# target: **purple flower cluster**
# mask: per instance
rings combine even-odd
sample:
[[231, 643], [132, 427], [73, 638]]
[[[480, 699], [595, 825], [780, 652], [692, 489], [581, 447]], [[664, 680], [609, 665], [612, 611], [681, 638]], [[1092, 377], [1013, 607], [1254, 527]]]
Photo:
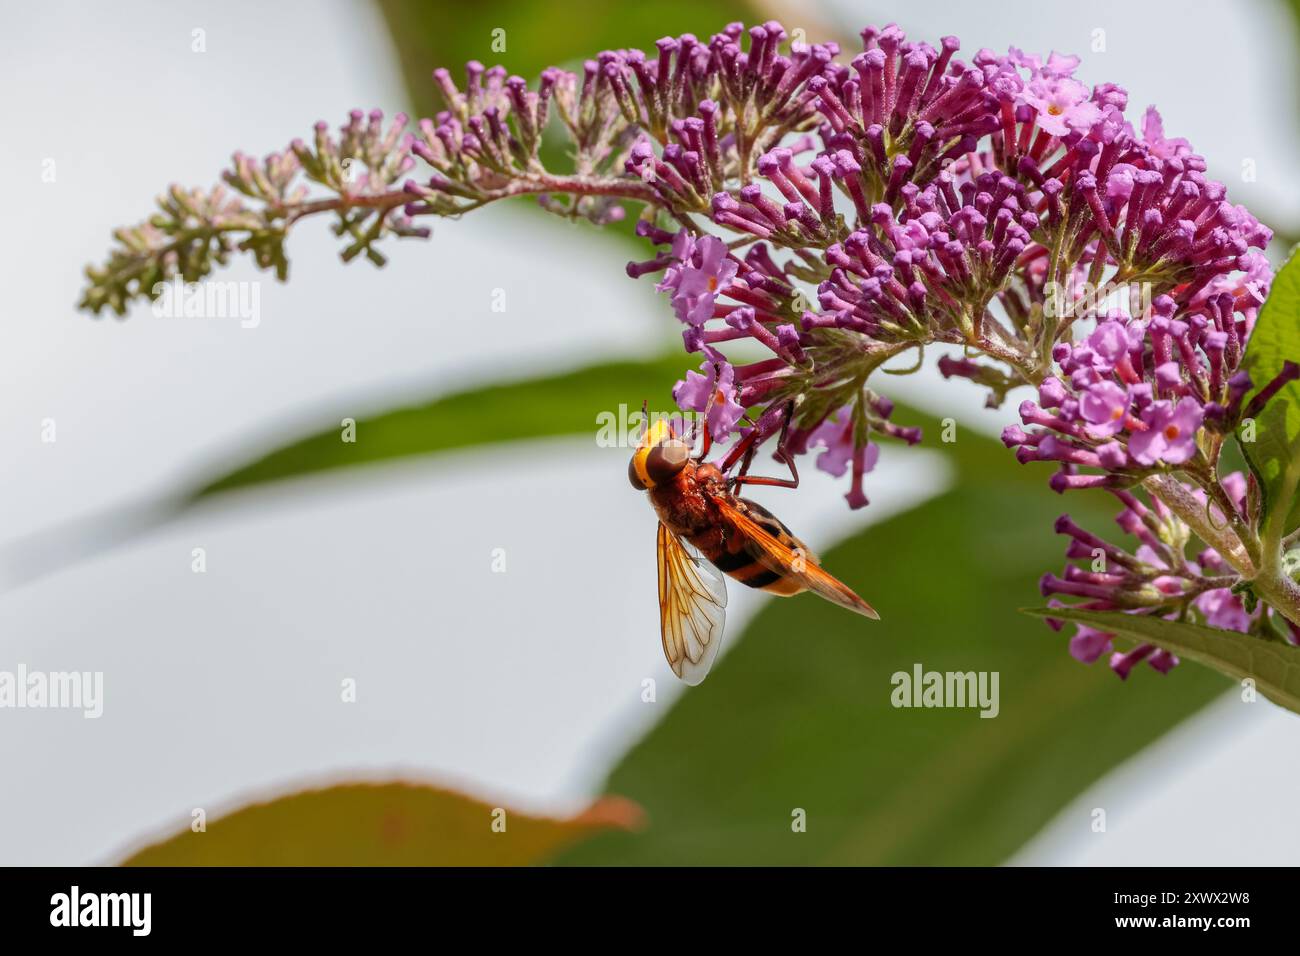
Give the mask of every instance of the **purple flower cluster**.
[[[433, 74], [445, 108], [408, 132], [406, 118], [356, 112], [336, 135], [320, 124], [314, 140], [257, 162], [238, 154], [225, 182], [264, 207], [256, 212], [228, 193], [171, 192], [158, 219], [124, 232], [106, 267], [90, 270], [86, 307], [118, 309], [178, 271], [200, 278], [236, 248], [251, 250], [261, 265], [285, 274], [284, 237], [305, 215], [335, 214], [345, 256], [384, 261], [373, 245], [385, 235], [422, 235], [412, 217], [457, 214], [512, 196], [533, 195], [551, 212], [604, 224], [625, 217], [625, 202], [643, 205], [635, 231], [658, 249], [650, 260], [628, 264], [631, 277], [652, 275], [681, 325], [685, 348], [701, 360], [672, 390], [682, 411], [708, 412], [711, 434], [745, 453], [776, 437], [778, 458], [814, 453], [819, 469], [849, 479], [848, 504], [866, 505], [863, 480], [878, 460], [878, 438], [917, 443], [920, 430], [892, 422], [893, 404], [870, 387], [871, 378], [937, 346], [939, 371], [985, 388], [992, 408], [1021, 386], [1038, 392], [1002, 436], [1021, 462], [1050, 462], [1054, 490], [1102, 488], [1121, 498], [1121, 527], [1139, 540], [1128, 553], [1061, 519], [1076, 564], [1042, 586], [1051, 599], [1076, 598], [1088, 607], [1187, 618], [1233, 630], [1261, 628], [1272, 621], [1243, 586], [1257, 569], [1259, 494], [1219, 470], [1223, 443], [1300, 371], [1290, 363], [1272, 382], [1251, 382], [1242, 369], [1249, 337], [1273, 277], [1263, 251], [1272, 235], [1215, 180], [1186, 140], [1167, 136], [1155, 109], [1130, 122], [1126, 90], [1108, 82], [1090, 87], [1076, 79], [1077, 57], [980, 50], [963, 59], [956, 37], [918, 43], [893, 25], [861, 30], [861, 51], [794, 40], [774, 21], [747, 28], [736, 22], [710, 37], [663, 37], [649, 50], [605, 50], [573, 72], [548, 67], [534, 83], [472, 61], [459, 85], [445, 69]], [[548, 168], [542, 142], [561, 128], [569, 140], [569, 169]], [[1075, 640], [1076, 656], [1096, 659], [1110, 638], [1084, 629]], [[1165, 670], [1173, 659], [1149, 647], [1114, 662], [1121, 675], [1142, 658]], [[396, 183], [418, 159], [432, 170], [427, 180]], [[1276, 590], [1292, 617], [1300, 619], [1300, 594]], [[327, 188], [332, 198], [312, 198], [300, 177]], [[1191, 559], [1182, 554], [1193, 533], [1206, 546]], [[1218, 522], [1198, 523], [1195, 501]]]
[[[1145, 470], [1188, 463], [1205, 424], [1230, 427], [1244, 389], [1233, 373], [1272, 274], [1260, 253], [1270, 233], [1204, 175], [1205, 163], [1183, 140], [1166, 138], [1157, 113], [1148, 110], [1140, 133], [1125, 119], [1126, 93], [1110, 83], [1090, 89], [1073, 78], [1078, 59], [1053, 54], [1045, 62], [1013, 48], [1005, 57], [981, 49], [969, 64], [957, 58], [959, 42], [948, 36], [938, 46], [907, 41], [896, 26], [862, 31], [863, 52], [840, 64], [836, 45], [794, 45], [788, 58], [777, 52], [785, 31], [770, 23], [745, 33], [735, 24], [704, 45], [691, 37], [660, 41], [658, 61], [626, 50], [600, 60], [612, 77], [621, 63], [640, 83], [630, 100], [645, 129], [627, 154], [626, 171], [649, 184], [681, 223], [699, 215], [738, 237], [728, 243], [692, 226], [671, 233], [643, 219], [639, 232], [667, 249], [650, 262], [630, 264], [630, 275], [667, 270], [658, 288], [669, 293], [689, 349], [706, 360], [674, 392], [684, 408], [702, 408], [712, 386], [725, 398], [712, 413], [725, 436], [747, 407], [804, 398], [794, 438], [813, 433], [832, 410], [861, 405], [856, 453], [864, 459], [870, 431], [898, 435], [866, 390], [845, 389], [842, 375], [822, 376], [857, 348], [865, 372], [904, 348], [935, 342], [972, 347], [1010, 368], [944, 356], [940, 370], [989, 386], [992, 405], [1017, 384], [1039, 385], [1040, 403], [1022, 407], [1029, 431], [1007, 430], [1022, 459], [1060, 462], [1055, 487], [1118, 486]], [[1052, 316], [1056, 287], [1108, 277], [1159, 292], [1154, 316], [1107, 315], [1081, 343], [1069, 335], [1088, 318], [1075, 301], [1066, 316]], [[775, 357], [737, 370], [727, 364], [720, 345], [738, 339], [754, 339]], [[690, 112], [665, 121], [669, 101]], [[663, 88], [670, 66], [681, 84]]]
[[[1249, 320], [1235, 311], [1235, 299], [1227, 292], [1203, 300], [1196, 310], [1183, 309], [1167, 294], [1155, 299], [1150, 319], [1133, 319], [1119, 312], [1102, 316], [1086, 339], [1056, 343], [1053, 353], [1061, 374], [1046, 377], [1038, 387], [1039, 402], [1024, 401], [1019, 416], [1030, 431], [1011, 425], [1002, 434], [1021, 462], [1052, 461], [1062, 465], [1050, 482], [1056, 491], [1089, 487], [1123, 487], [1146, 472], [1189, 463], [1201, 453], [1197, 441], [1207, 421], [1229, 431], [1241, 415], [1241, 401], [1250, 384], [1248, 378], [1237, 373]], [[1101, 473], [1081, 474], [1081, 467]]]
[[[798, 289], [777, 265], [764, 244], [753, 245], [742, 260], [720, 239], [711, 235], [696, 236], [684, 230], [672, 235], [642, 223], [639, 232], [669, 246], [669, 250], [651, 262], [629, 264], [629, 274], [664, 270], [656, 289], [668, 293], [676, 316], [685, 326], [683, 337], [687, 350], [704, 355], [699, 372], [688, 372], [672, 391], [680, 409], [698, 412], [709, 410], [709, 427], [714, 437], [724, 441], [738, 428], [747, 408], [765, 405], [773, 412], [802, 386], [802, 376], [813, 364], [803, 345], [810, 342], [807, 311], [801, 323], [792, 318], [798, 311]], [[891, 423], [892, 403], [880, 396], [865, 392], [860, 404], [827, 410], [813, 421], [790, 430], [785, 451], [796, 455], [824, 445], [816, 466], [839, 478], [852, 471], [847, 499], [854, 509], [869, 503], [861, 483], [878, 458], [878, 447], [861, 437], [871, 431], [915, 444], [921, 437], [920, 430]], [[761, 344], [771, 357], [733, 367], [719, 348], [723, 343], [744, 338]], [[764, 414], [752, 423], [762, 441], [783, 425], [780, 415]]]
[[[1240, 369], [1248, 338], [1273, 276], [1263, 251], [1272, 236], [1245, 208], [1233, 204], [1185, 140], [1166, 137], [1159, 114], [1148, 108], [1137, 129], [1126, 117], [1127, 93], [1111, 83], [1089, 88], [1074, 78], [1078, 58], [979, 51], [966, 63], [954, 37], [933, 45], [907, 41], [896, 26], [862, 31], [863, 51], [841, 64], [835, 45], [793, 47], [789, 59], [773, 52], [784, 32], [770, 24], [751, 30], [748, 52], [736, 26], [703, 45], [687, 38], [659, 49], [690, 49], [692, 110], [663, 124], [665, 136], [641, 135], [629, 151], [626, 170], [653, 188], [676, 225], [643, 218], [637, 231], [663, 249], [653, 260], [628, 265], [631, 276], [660, 272], [689, 350], [704, 360], [673, 392], [682, 409], [709, 410], [714, 433], [775, 433], [778, 406], [796, 409], [782, 453], [799, 454], [824, 446], [817, 465], [837, 476], [853, 470], [850, 505], [866, 504], [860, 481], [878, 457], [873, 435], [917, 441], [920, 433], [890, 423], [891, 404], [864, 386], [871, 372], [900, 352], [934, 343], [962, 347], [962, 356], [941, 355], [940, 371], [987, 387], [991, 406], [1019, 385], [1038, 390], [1002, 437], [1021, 462], [1051, 461], [1053, 489], [1108, 488], [1124, 502], [1120, 526], [1140, 540], [1131, 555], [1062, 519], [1058, 529], [1072, 536], [1071, 554], [1093, 562], [1044, 579], [1044, 594], [1085, 599], [1084, 607], [1179, 616], [1234, 630], [1256, 627], [1267, 615], [1233, 590], [1241, 576], [1210, 546], [1188, 560], [1181, 553], [1192, 533], [1158, 496], [1138, 489], [1146, 479], [1174, 472], [1221, 522], [1242, 526], [1249, 521], [1241, 477], [1216, 478], [1223, 440], [1298, 371], [1292, 366], [1243, 405], [1253, 385]], [[1177, 661], [1147, 645], [1111, 662], [1122, 676], [1141, 659], [1164, 671]], [[1077, 657], [1096, 660], [1111, 637], [1083, 628], [1072, 645]], [[762, 345], [766, 358], [733, 367], [724, 354], [739, 339]], [[1102, 290], [1129, 293], [1129, 307], [1114, 306]]]
[[557, 87], [572, 88], [574, 77], [560, 70], [548, 69], [541, 77], [536, 91], [530, 91], [521, 76], [507, 76], [504, 67], [485, 68], [478, 60], [467, 63], [465, 89], [458, 89], [448, 70], [440, 68], [432, 74], [447, 108], [418, 124], [419, 135], [412, 138], [411, 151], [435, 170], [427, 185], [408, 179], [404, 188], [413, 197], [407, 212], [428, 212], [428, 207], [445, 205], [454, 198], [472, 200], [487, 192], [508, 186], [520, 162], [536, 152]]
[[[1113, 490], [1123, 507], [1116, 518], [1117, 526], [1137, 544], [1128, 551], [1077, 525], [1067, 514], [1056, 521], [1056, 531], [1070, 538], [1066, 556], [1070, 561], [1061, 576], [1045, 574], [1040, 587], [1052, 607], [1070, 606], [1095, 611], [1122, 611], [1134, 614], [1154, 614], [1173, 620], [1195, 620], [1217, 628], [1245, 633], [1261, 627], [1275, 628], [1289, 643], [1300, 645], [1300, 628], [1261, 602], [1248, 607], [1243, 595], [1233, 589], [1239, 578], [1220, 553], [1205, 545], [1191, 558], [1185, 553], [1193, 532], [1157, 496], [1149, 496], [1149, 506], [1129, 490]], [[1140, 644], [1125, 654], [1112, 650], [1113, 634], [1080, 624], [1069, 644], [1071, 655], [1088, 664], [1110, 651], [1109, 665], [1123, 679], [1142, 660], [1164, 674], [1179, 662], [1176, 656], [1151, 644]], [[1248, 482], [1238, 471], [1221, 481], [1224, 505], [1232, 508], [1237, 518], [1249, 518]], [[1217, 525], [1226, 526], [1229, 517], [1200, 490], [1183, 486]], [[1060, 630], [1063, 622], [1049, 619], [1050, 626]], [[1062, 596], [1077, 600], [1072, 606], [1061, 601]]]

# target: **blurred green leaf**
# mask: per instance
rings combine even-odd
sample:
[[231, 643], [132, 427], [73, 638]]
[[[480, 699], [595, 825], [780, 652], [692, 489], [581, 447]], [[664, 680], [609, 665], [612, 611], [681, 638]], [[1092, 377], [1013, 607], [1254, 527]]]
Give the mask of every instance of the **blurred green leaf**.
[[[1262, 494], [1261, 525], [1266, 546], [1276, 547], [1282, 536], [1300, 524], [1300, 425], [1300, 382], [1292, 381], [1284, 386], [1256, 416], [1254, 441], [1240, 441], [1243, 452], [1260, 485]], [[1263, 305], [1249, 340], [1242, 367], [1251, 377], [1253, 388], [1246, 401], [1268, 384], [1281, 372], [1286, 361], [1300, 362], [1300, 255], [1295, 252], [1274, 278], [1269, 296]]]
[[1212, 668], [1236, 680], [1251, 679], [1261, 693], [1275, 703], [1300, 714], [1300, 649], [1280, 641], [1191, 623], [1170, 621], [1149, 616], [1059, 608], [1026, 609], [1027, 614], [1083, 623], [1102, 631], [1119, 635], [1138, 643], [1154, 644], [1184, 658]]
[[356, 442], [342, 442], [339, 415], [319, 415], [318, 432], [271, 451], [232, 472], [213, 478], [192, 494], [191, 502], [224, 491], [320, 472], [497, 442], [582, 433], [597, 434], [597, 414], [626, 405], [639, 413], [641, 400], [665, 398], [673, 382], [696, 363], [682, 352], [640, 361], [601, 363], [567, 373], [544, 375], [511, 383], [475, 388], [356, 421]]
[[493, 829], [495, 807], [458, 793], [416, 783], [358, 783], [305, 791], [243, 808], [207, 824], [206, 832], [193, 832], [189, 826], [172, 837], [135, 852], [121, 863], [125, 866], [430, 866], [527, 865], [544, 863], [560, 849], [604, 830], [639, 826], [640, 809], [619, 798], [602, 798], [578, 816], [564, 821], [506, 811], [503, 833]]
[[[615, 770], [606, 789], [630, 795], [649, 811], [650, 827], [643, 835], [600, 837], [563, 857], [573, 863], [874, 863], [973, 864], [1002, 862], [1088, 785], [1203, 705], [1227, 685], [1205, 668], [1180, 668], [1166, 678], [1145, 669], [1124, 685], [1104, 667], [1087, 668], [1069, 657], [1062, 636], [1017, 613], [1044, 570], [1060, 563], [1063, 544], [1050, 531], [1061, 500], [1047, 490], [1044, 471], [1020, 466], [999, 442], [963, 430], [955, 443], [941, 446], [959, 470], [954, 490], [848, 540], [826, 553], [826, 565], [878, 607], [885, 620], [873, 624], [808, 596], [769, 602], [744, 634], [729, 635], [731, 650], [702, 688], [687, 692]], [[544, 435], [592, 433], [596, 411], [663, 397], [688, 362], [677, 354], [476, 389], [358, 421], [356, 444], [340, 442], [337, 415], [320, 415], [318, 432], [206, 484], [195, 497], [361, 464]], [[1001, 713], [984, 720], [973, 710], [892, 708], [891, 676], [920, 662], [927, 671], [998, 671]], [[1098, 530], [1109, 525], [1108, 497], [1081, 494], [1069, 500], [1076, 519]], [[900, 405], [894, 418], [939, 433], [938, 423]], [[808, 811], [807, 833], [790, 832], [793, 809]], [[637, 625], [652, 634], [654, 621]]]
[[307, 418], [308, 435], [285, 442], [230, 470], [226, 462], [248, 453], [242, 450], [221, 455], [221, 469], [200, 469], [211, 476], [171, 497], [90, 517], [22, 539], [0, 550], [0, 581], [6, 589], [34, 580], [169, 523], [191, 507], [222, 492], [256, 488], [270, 482], [495, 443], [576, 434], [598, 435], [598, 415], [627, 406], [630, 412], [639, 412], [641, 400], [649, 399], [652, 408], [665, 409], [672, 383], [696, 362], [679, 352], [638, 361], [615, 361], [508, 383], [474, 387], [422, 403], [361, 419], [355, 423], [355, 441], [342, 441], [341, 412], [319, 411]]
[[[1184, 666], [1166, 677], [1146, 668], [1123, 684], [1104, 665], [1090, 668], [1068, 656], [1065, 637], [1017, 613], [1044, 570], [1061, 562], [1064, 546], [1051, 530], [1062, 500], [1047, 489], [1045, 471], [1020, 466], [998, 442], [964, 431], [949, 451], [959, 472], [954, 490], [857, 535], [826, 552], [823, 563], [878, 608], [883, 621], [871, 623], [809, 596], [770, 600], [700, 688], [687, 690], [609, 776], [606, 790], [628, 794], [646, 809], [650, 825], [637, 835], [604, 835], [566, 853], [557, 862], [575, 864], [823, 864], [981, 865], [1002, 863], [1085, 788], [1223, 691], [1227, 684], [1212, 671]], [[986, 720], [974, 709], [894, 709], [891, 677], [920, 663], [926, 671], [998, 672], [1000, 711]], [[1110, 525], [1105, 496], [1071, 498], [1074, 518], [1096, 529]], [[939, 434], [938, 423], [901, 407], [894, 417]], [[806, 811], [806, 833], [792, 832], [792, 813]]]

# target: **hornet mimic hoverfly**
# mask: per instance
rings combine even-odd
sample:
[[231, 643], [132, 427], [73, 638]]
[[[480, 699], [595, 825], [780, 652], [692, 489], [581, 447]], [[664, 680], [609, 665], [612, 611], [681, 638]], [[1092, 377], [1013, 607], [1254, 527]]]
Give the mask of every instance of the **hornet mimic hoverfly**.
[[[640, 440], [629, 466], [629, 477], [634, 488], [647, 491], [658, 516], [657, 557], [661, 636], [666, 657], [675, 674], [691, 686], [703, 681], [720, 647], [727, 600], [724, 573], [748, 586], [786, 597], [808, 590], [844, 608], [878, 620], [877, 612], [853, 591], [821, 568], [817, 557], [777, 518], [763, 506], [737, 495], [736, 490], [744, 484], [797, 488], [799, 479], [792, 455], [784, 451], [785, 427], [776, 454], [790, 467], [792, 479], [748, 476], [756, 428], [733, 448], [721, 466], [704, 461], [711, 444], [706, 414], [702, 420], [703, 442], [698, 456], [665, 420], [654, 421]], [[739, 460], [742, 466], [734, 477], [726, 474]]]

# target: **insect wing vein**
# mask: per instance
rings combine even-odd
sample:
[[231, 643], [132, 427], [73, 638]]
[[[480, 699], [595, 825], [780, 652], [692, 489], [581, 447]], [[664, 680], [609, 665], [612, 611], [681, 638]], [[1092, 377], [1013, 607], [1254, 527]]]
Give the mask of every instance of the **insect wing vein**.
[[703, 680], [717, 655], [725, 622], [726, 593], [725, 578], [690, 545], [660, 522], [657, 540], [658, 587], [663, 647], [667, 660], [677, 676], [689, 684], [697, 684]]

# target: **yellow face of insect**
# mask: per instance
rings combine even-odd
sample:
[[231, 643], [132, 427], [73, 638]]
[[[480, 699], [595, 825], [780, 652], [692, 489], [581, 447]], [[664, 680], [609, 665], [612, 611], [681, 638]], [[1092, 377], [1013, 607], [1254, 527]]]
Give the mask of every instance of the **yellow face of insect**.
[[639, 490], [648, 490], [673, 479], [688, 463], [690, 452], [688, 446], [678, 438], [669, 424], [662, 419], [653, 423], [639, 442], [629, 465], [629, 479], [633, 487]]

